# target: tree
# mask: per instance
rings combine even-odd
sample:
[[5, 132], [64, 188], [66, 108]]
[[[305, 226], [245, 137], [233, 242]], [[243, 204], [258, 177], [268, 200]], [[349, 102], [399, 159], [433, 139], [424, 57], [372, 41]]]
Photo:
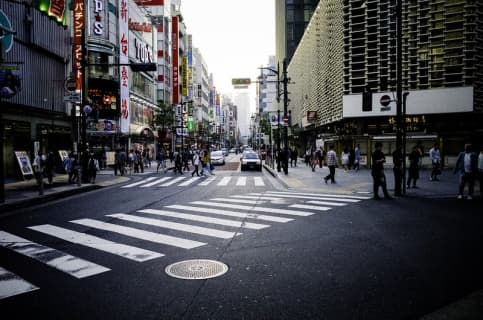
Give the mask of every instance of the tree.
[[160, 103], [154, 112], [153, 121], [153, 127], [160, 133], [159, 135], [161, 142], [164, 142], [166, 135], [168, 131], [173, 125], [175, 115], [175, 111], [173, 107], [169, 105], [163, 104], [165, 103]]

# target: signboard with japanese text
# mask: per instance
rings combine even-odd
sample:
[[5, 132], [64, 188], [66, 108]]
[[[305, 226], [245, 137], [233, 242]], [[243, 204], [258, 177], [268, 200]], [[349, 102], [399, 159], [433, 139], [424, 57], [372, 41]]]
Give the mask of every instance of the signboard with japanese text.
[[[120, 100], [121, 108], [120, 127], [121, 133], [129, 134], [129, 131], [131, 114], [130, 113], [129, 84], [129, 67], [125, 65], [120, 66]], [[129, 34], [128, 23], [129, 19], [128, 6], [128, 0], [119, 0], [119, 46], [120, 50], [119, 55], [119, 64], [129, 64]]]
[[172, 97], [172, 104], [179, 104], [179, 53], [178, 42], [179, 38], [178, 21], [178, 17], [173, 15], [172, 20], [172, 33], [171, 37], [172, 41], [172, 90], [173, 88]]
[[77, 82], [76, 90], [82, 90], [82, 76], [83, 42], [83, 32], [85, 24], [84, 13], [84, 0], [74, 0], [74, 7], [73, 30], [73, 66], [74, 76]]

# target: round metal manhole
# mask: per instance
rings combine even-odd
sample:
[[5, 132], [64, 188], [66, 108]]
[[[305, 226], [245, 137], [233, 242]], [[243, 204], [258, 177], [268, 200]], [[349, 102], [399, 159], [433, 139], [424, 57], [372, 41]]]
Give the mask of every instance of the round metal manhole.
[[194, 260], [188, 260], [177, 262], [167, 266], [164, 271], [170, 276], [181, 279], [195, 280], [212, 278], [220, 276], [226, 273], [229, 269], [227, 265], [218, 261], [201, 259]]

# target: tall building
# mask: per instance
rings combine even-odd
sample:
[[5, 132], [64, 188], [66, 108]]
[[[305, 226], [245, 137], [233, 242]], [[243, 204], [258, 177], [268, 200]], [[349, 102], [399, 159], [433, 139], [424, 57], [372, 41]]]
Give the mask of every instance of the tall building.
[[275, 0], [276, 28], [276, 60], [281, 64], [284, 58], [286, 58], [290, 61], [300, 41], [316, 7], [320, 0]]
[[277, 74], [272, 71], [277, 69], [277, 65], [275, 62], [275, 56], [270, 56], [269, 59], [268, 64], [260, 69], [260, 74], [258, 77], [258, 113], [262, 114], [265, 112], [273, 112], [277, 110], [278, 80]]
[[[396, 35], [396, 0], [330, 0], [321, 1], [289, 65], [289, 76], [294, 83], [289, 86], [292, 112], [292, 124], [303, 139], [300, 143], [305, 144], [315, 140], [319, 143], [335, 142], [337, 148], [350, 147], [359, 142], [364, 153], [369, 154], [375, 140], [383, 141], [383, 149], [388, 155], [394, 150], [396, 134], [396, 65], [398, 58], [402, 59], [402, 84], [404, 95], [404, 124], [408, 149], [417, 142], [422, 143], [427, 151], [434, 142], [439, 142], [447, 164], [454, 160], [452, 156], [460, 150], [465, 141], [481, 143], [483, 114], [482, 96], [483, 2], [470, 0], [402, 1], [402, 34]], [[397, 56], [397, 36], [402, 40], [402, 57]], [[317, 117], [309, 120], [308, 112]]]

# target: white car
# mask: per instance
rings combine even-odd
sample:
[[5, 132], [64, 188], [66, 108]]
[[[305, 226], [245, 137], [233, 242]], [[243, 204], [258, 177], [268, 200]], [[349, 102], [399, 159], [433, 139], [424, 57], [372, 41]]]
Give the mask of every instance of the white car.
[[259, 171], [262, 171], [262, 162], [260, 158], [257, 153], [253, 152], [244, 152], [242, 156], [241, 157], [241, 171], [245, 171], [247, 169], [255, 169]]
[[225, 163], [225, 158], [223, 152], [224, 151], [218, 150], [216, 151], [212, 151], [210, 155], [211, 159], [211, 164], [216, 165], [214, 164], [219, 164], [224, 165]]

